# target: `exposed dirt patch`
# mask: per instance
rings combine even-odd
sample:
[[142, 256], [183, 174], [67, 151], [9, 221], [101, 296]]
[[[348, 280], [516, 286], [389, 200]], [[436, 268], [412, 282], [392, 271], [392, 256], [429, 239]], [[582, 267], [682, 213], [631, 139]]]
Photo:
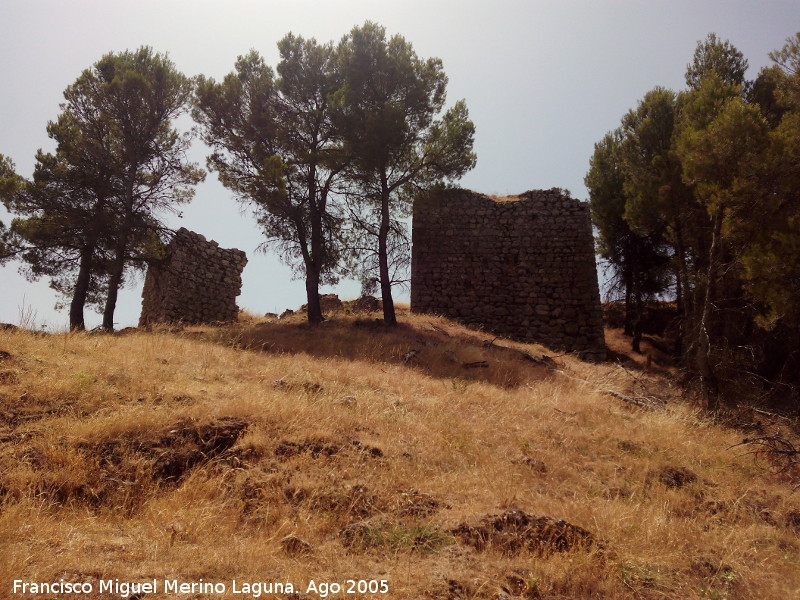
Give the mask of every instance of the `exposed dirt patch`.
[[282, 549], [288, 556], [301, 556], [311, 554], [313, 553], [313, 548], [310, 543], [296, 536], [291, 535], [283, 538], [280, 543]]
[[784, 525], [788, 528], [799, 534], [800, 534], [800, 510], [792, 510], [787, 512], [784, 516]]
[[692, 471], [686, 467], [666, 466], [659, 470], [648, 473], [648, 480], [656, 480], [668, 488], [678, 489], [690, 484], [695, 483], [698, 479], [697, 475]]
[[410, 489], [401, 491], [397, 500], [398, 506], [398, 513], [403, 516], [420, 517], [424, 517], [432, 515], [442, 509], [448, 509], [450, 506], [438, 500], [432, 496], [412, 488]]
[[738, 501], [740, 507], [745, 509], [746, 512], [773, 526], [777, 525], [776, 511], [782, 499], [781, 495], [772, 494], [768, 493], [764, 490], [748, 490]]
[[528, 456], [518, 458], [511, 461], [513, 465], [514, 464], [523, 465], [528, 467], [535, 472], [541, 474], [545, 474], [548, 472], [548, 468], [546, 464], [540, 459]]
[[535, 580], [531, 581], [531, 579], [519, 573], [511, 573], [506, 578], [506, 586], [503, 586], [514, 596], [534, 600], [542, 598]]
[[463, 523], [450, 532], [463, 543], [474, 547], [479, 551], [495, 549], [505, 554], [514, 554], [524, 551], [546, 554], [567, 551], [577, 548], [583, 548], [596, 544], [594, 536], [587, 530], [562, 520], [547, 516], [529, 514], [520, 510], [509, 510], [499, 515], [487, 515], [474, 525]]
[[274, 452], [276, 456], [281, 459], [286, 460], [304, 454], [308, 454], [313, 458], [332, 456], [340, 452], [342, 449], [341, 445], [321, 438], [312, 438], [301, 441], [290, 441], [286, 440], [279, 443]]
[[5, 384], [10, 385], [15, 384], [19, 382], [19, 377], [17, 372], [12, 370], [4, 370], [0, 372], [0, 384]]
[[84, 416], [90, 412], [77, 407], [75, 402], [68, 398], [63, 398], [56, 404], [45, 398], [41, 398], [25, 393], [15, 397], [8, 395], [0, 394], [0, 423], [14, 428], [49, 417], [70, 414]]
[[314, 499], [313, 504], [314, 508], [339, 515], [348, 519], [365, 519], [383, 510], [384, 507], [379, 497], [371, 492], [366, 486], [355, 484], [357, 485], [349, 485], [339, 489], [321, 494]]
[[339, 535], [342, 545], [352, 551], [372, 552], [376, 550], [382, 550], [394, 553], [401, 551], [415, 552], [429, 554], [453, 543], [452, 535], [441, 530], [438, 526], [430, 524], [422, 525], [409, 525], [405, 523], [378, 519], [358, 522], [349, 524], [340, 530]]
[[275, 389], [279, 389], [287, 391], [294, 391], [299, 390], [311, 394], [316, 394], [321, 392], [325, 389], [321, 385], [315, 382], [306, 381], [301, 383], [289, 382], [283, 379], [278, 379], [273, 382], [273, 386]]
[[299, 441], [286, 440], [279, 442], [273, 453], [281, 460], [286, 460], [303, 455], [309, 455], [315, 459], [322, 457], [330, 457], [351, 449], [366, 457], [375, 458], [381, 458], [385, 455], [380, 448], [365, 444], [357, 440], [353, 440], [349, 442], [339, 442], [324, 438], [309, 438]]
[[618, 443], [618, 448], [623, 452], [631, 454], [638, 454], [642, 452], [643, 448], [639, 443], [629, 440], [620, 440]]
[[384, 455], [383, 451], [377, 447], [364, 444], [357, 440], [353, 440], [351, 443], [353, 447], [357, 449], [360, 452], [367, 456], [375, 458], [382, 458]]
[[234, 446], [247, 428], [247, 423], [241, 419], [233, 417], [224, 417], [208, 423], [200, 424], [188, 419], [181, 420], [157, 437], [148, 439], [130, 435], [118, 441], [108, 442], [100, 446], [98, 450], [101, 467], [113, 467], [121, 465], [125, 458], [125, 454], [131, 451], [152, 461], [152, 477], [156, 480], [171, 482], [180, 481], [190, 469], [199, 464], [219, 456]]
[[220, 455], [231, 448], [239, 439], [247, 427], [247, 423], [239, 418], [227, 417], [202, 425], [198, 425], [189, 421], [182, 421], [159, 440], [158, 444], [151, 449], [158, 456], [154, 470], [154, 478], [177, 481], [181, 479], [188, 470], [197, 464]]
[[[180, 483], [192, 469], [215, 459], [224, 457], [243, 435], [248, 425], [244, 420], [234, 417], [224, 417], [208, 422], [199, 422], [189, 419], [182, 419], [168, 428], [159, 431], [137, 428], [101, 440], [72, 442], [63, 437], [56, 446], [34, 438], [3, 458], [27, 465], [27, 477], [16, 482], [14, 493], [20, 495], [29, 492], [60, 504], [78, 503], [95, 508], [110, 506], [129, 515], [164, 485], [174, 485]], [[64, 476], [65, 464], [68, 468], [68, 476]]]

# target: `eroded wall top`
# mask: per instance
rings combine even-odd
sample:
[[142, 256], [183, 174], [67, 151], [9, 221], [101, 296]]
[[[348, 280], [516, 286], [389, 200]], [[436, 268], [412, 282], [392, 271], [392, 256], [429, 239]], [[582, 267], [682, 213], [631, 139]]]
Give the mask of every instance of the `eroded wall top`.
[[142, 295], [143, 301], [139, 325], [162, 322], [205, 323], [231, 321], [236, 320], [238, 313], [236, 298], [240, 293], [242, 283], [241, 274], [247, 262], [247, 257], [243, 251], [235, 249], [222, 249], [215, 241], [207, 241], [205, 236], [180, 228], [166, 249], [166, 257], [162, 260], [152, 262], [149, 266]]

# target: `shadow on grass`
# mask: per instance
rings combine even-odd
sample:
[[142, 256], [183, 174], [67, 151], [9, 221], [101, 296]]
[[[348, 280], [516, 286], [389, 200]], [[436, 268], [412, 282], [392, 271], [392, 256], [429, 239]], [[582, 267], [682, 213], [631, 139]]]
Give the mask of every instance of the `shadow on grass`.
[[220, 343], [229, 344], [247, 350], [278, 354], [305, 354], [316, 357], [399, 365], [403, 365], [434, 377], [485, 382], [508, 388], [549, 377], [547, 368], [527, 361], [518, 352], [502, 345], [500, 339], [490, 344], [490, 336], [455, 326], [450, 330], [422, 317], [415, 317], [410, 321], [401, 321], [395, 326], [387, 326], [381, 319], [344, 315], [332, 318], [315, 327], [300, 321], [276, 321], [252, 324], [238, 324], [199, 334]]

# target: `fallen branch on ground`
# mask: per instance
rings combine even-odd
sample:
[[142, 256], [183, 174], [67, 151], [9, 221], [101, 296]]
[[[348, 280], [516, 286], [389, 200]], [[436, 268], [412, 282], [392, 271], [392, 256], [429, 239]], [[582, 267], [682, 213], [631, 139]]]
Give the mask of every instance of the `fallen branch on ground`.
[[462, 363], [463, 368], [488, 368], [490, 364], [486, 361], [474, 361], [476, 362]]
[[635, 397], [631, 397], [612, 390], [603, 390], [603, 393], [613, 396], [624, 401], [645, 409], [652, 411], [658, 410], [662, 405], [659, 399], [652, 397], [643, 396]]
[[[775, 474], [783, 474], [789, 472], [800, 466], [800, 449], [795, 448], [794, 444], [777, 433], [773, 435], [763, 436], [755, 438], [745, 438], [742, 442], [733, 445], [728, 448], [729, 449], [745, 445], [754, 448], [743, 455], [750, 455], [769, 459], [776, 467]], [[796, 489], [800, 488], [800, 481], [793, 487]]]

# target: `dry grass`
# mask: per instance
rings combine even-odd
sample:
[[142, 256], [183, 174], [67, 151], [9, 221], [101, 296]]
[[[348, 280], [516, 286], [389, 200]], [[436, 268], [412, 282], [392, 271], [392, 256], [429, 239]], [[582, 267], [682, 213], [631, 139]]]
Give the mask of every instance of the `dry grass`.
[[[341, 315], [313, 330], [297, 318], [173, 332], [135, 332], [124, 335], [67, 334], [43, 336], [23, 331], [0, 331], [0, 397], [0, 596], [9, 598], [12, 578], [39, 582], [172, 579], [226, 582], [228, 594], [151, 595], [147, 598], [243, 598], [230, 592], [230, 580], [294, 582], [303, 598], [308, 580], [388, 579], [389, 594], [335, 596], [403, 599], [556, 598], [664, 599], [789, 599], [800, 595], [799, 500], [787, 475], [779, 477], [729, 449], [743, 434], [707, 422], [674, 396], [669, 365], [658, 362], [646, 373], [638, 357], [624, 357], [627, 365], [583, 363], [569, 356], [554, 357], [558, 372], [532, 363], [503, 345], [541, 356], [545, 348], [497, 340], [438, 318], [401, 314], [401, 327], [387, 331], [370, 315]], [[464, 543], [452, 530], [512, 508], [561, 519], [590, 531], [596, 544], [559, 553], [548, 547], [510, 552], [491, 541], [480, 551]], [[606, 389], [665, 398], [666, 410], [646, 412], [603, 393]]]
[[511, 202], [520, 200], [520, 195], [497, 195], [489, 194], [486, 196], [497, 202]]

